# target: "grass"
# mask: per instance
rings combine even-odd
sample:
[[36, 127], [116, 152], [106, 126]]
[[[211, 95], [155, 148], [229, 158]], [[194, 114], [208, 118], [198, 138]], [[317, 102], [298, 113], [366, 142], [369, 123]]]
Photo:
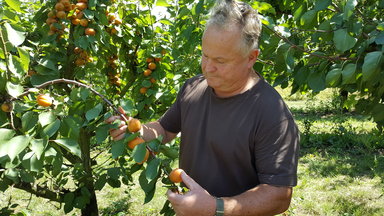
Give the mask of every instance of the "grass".
[[[299, 182], [295, 188], [290, 208], [284, 215], [340, 215], [347, 216], [384, 215], [384, 136], [378, 136], [374, 123], [366, 117], [358, 115], [354, 112], [343, 113], [339, 108], [335, 90], [328, 90], [317, 95], [289, 95], [289, 90], [277, 89], [282, 94], [293, 113], [301, 132], [302, 142], [298, 170]], [[112, 188], [107, 185], [102, 190], [97, 192], [100, 215], [158, 215], [166, 199], [166, 189], [158, 182], [155, 197], [150, 203], [143, 205], [144, 193], [137, 182], [137, 175], [135, 182], [132, 186], [123, 186], [119, 188]], [[64, 215], [59, 205], [33, 196], [30, 200], [30, 195], [17, 189], [11, 189], [0, 195], [0, 209], [7, 206], [9, 199], [18, 205], [15, 212], [25, 210], [28, 205], [29, 215]], [[80, 211], [76, 210], [67, 215], [78, 215]]]

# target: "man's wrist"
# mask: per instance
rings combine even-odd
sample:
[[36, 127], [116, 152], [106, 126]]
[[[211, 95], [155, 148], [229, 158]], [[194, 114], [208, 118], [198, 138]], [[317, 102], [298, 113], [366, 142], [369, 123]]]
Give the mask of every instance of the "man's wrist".
[[215, 197], [216, 201], [216, 209], [215, 216], [224, 216], [224, 201], [223, 199], [219, 197]]

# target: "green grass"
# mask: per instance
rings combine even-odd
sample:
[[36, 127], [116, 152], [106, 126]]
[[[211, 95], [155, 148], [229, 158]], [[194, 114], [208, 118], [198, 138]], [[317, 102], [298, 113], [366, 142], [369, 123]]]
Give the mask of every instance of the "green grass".
[[[299, 161], [298, 174], [299, 179], [298, 184], [295, 188], [290, 208], [284, 215], [340, 215], [347, 216], [384, 215], [384, 136], [379, 136], [372, 121], [366, 117], [358, 115], [352, 111], [351, 113], [343, 113], [339, 108], [335, 90], [328, 90], [316, 95], [289, 95], [289, 89], [282, 90], [278, 89], [286, 100], [293, 113], [301, 132], [302, 141]], [[100, 215], [158, 215], [166, 199], [166, 190], [159, 181], [153, 201], [144, 205], [144, 193], [140, 188], [137, 180], [138, 176], [136, 174], [133, 186], [124, 186], [114, 189], [107, 185], [102, 190], [97, 192]], [[16, 189], [11, 189], [0, 195], [0, 209], [6, 206], [10, 198], [13, 203], [17, 203], [16, 212], [26, 209], [32, 215], [64, 215], [59, 204], [32, 196], [30, 201], [29, 194]], [[79, 211], [75, 210], [67, 215], [79, 215]]]

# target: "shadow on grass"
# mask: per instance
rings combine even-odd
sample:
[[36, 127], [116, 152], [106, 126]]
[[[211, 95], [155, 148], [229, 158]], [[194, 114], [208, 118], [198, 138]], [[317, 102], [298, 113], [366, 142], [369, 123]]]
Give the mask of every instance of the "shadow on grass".
[[382, 209], [378, 208], [371, 207], [369, 206], [370, 200], [361, 200], [357, 203], [349, 198], [343, 195], [339, 195], [336, 199], [334, 207], [340, 211], [338, 212], [342, 212], [342, 215], [348, 216], [351, 215], [355, 215], [355, 216], [359, 215], [363, 216], [364, 215], [378, 215], [381, 211], [382, 213]]

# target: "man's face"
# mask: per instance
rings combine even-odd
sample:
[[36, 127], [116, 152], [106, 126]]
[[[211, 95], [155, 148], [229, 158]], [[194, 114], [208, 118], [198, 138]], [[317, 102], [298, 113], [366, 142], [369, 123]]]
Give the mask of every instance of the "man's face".
[[244, 55], [241, 49], [241, 35], [240, 30], [236, 27], [234, 27], [230, 30], [224, 30], [214, 26], [209, 26], [202, 38], [202, 72], [207, 81], [209, 86], [213, 88], [217, 94], [221, 93], [228, 94], [237, 90], [243, 86], [247, 81], [255, 59], [249, 54]]

